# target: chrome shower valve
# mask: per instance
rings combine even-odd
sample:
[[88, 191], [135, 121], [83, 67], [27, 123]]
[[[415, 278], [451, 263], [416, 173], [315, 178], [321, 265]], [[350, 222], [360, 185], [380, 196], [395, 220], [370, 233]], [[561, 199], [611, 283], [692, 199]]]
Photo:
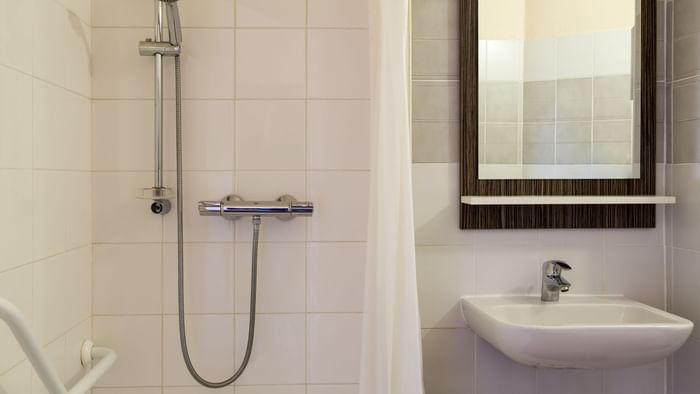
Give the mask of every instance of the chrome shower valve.
[[220, 216], [230, 220], [234, 220], [244, 217], [256, 216], [265, 217], [275, 217], [281, 220], [290, 220], [296, 217], [307, 217], [312, 216], [314, 209], [314, 204], [311, 202], [299, 202], [293, 196], [287, 195], [280, 196], [276, 201], [246, 201], [237, 195], [231, 195], [220, 201], [200, 201], [198, 207], [200, 216]]

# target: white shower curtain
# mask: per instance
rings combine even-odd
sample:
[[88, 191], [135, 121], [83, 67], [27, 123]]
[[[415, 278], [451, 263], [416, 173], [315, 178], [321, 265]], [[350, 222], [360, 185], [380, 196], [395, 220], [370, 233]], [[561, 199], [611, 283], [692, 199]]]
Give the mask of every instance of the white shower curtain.
[[360, 394], [423, 394], [421, 338], [417, 291], [411, 169], [410, 94], [410, 0], [370, 0], [372, 67], [372, 114], [371, 119], [372, 151], [370, 208], [369, 216], [360, 387]]

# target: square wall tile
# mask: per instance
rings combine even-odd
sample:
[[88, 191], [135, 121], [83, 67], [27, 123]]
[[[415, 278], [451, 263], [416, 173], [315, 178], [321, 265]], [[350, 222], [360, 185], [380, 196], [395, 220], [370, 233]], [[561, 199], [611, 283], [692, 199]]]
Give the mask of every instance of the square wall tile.
[[312, 312], [361, 312], [363, 308], [365, 273], [366, 247], [365, 243], [309, 243], [307, 247], [307, 272], [306, 283], [307, 311]]
[[[305, 313], [305, 266], [306, 262], [305, 247], [304, 243], [263, 243], [259, 245], [258, 268], [258, 286], [257, 305], [258, 313]], [[248, 243], [237, 243], [236, 248], [236, 270], [235, 303], [236, 313], [249, 313], [252, 244]]]
[[[236, 366], [234, 362], [234, 315], [189, 315], [186, 320], [186, 330], [190, 355], [193, 363], [202, 374], [209, 380], [218, 381], [228, 378]], [[164, 386], [198, 386], [197, 382], [192, 378], [186, 368], [179, 343], [179, 329], [177, 316], [164, 316], [163, 344], [163, 380]]]
[[[309, 383], [359, 383], [362, 321], [362, 314], [310, 314], [307, 319], [307, 345], [308, 365], [307, 378]], [[340, 342], [338, 338], [344, 338]]]
[[369, 2], [361, 0], [308, 0], [308, 23], [309, 27], [318, 28], [318, 27], [329, 28], [367, 28], [369, 24]]
[[262, 101], [236, 101], [236, 147], [237, 169], [242, 170], [294, 170], [305, 169], [306, 105], [304, 101]]
[[31, 261], [33, 257], [33, 220], [34, 210], [15, 209], [24, 205], [28, 201], [33, 201], [33, 182], [31, 170], [0, 170], [0, 222], [14, 224], [10, 226], [0, 226], [0, 272], [10, 269]]
[[32, 107], [33, 103], [32, 88], [32, 78], [26, 75], [6, 67], [0, 66], [0, 142], [0, 168], [23, 168], [27, 169], [32, 167]]
[[[306, 323], [304, 314], [285, 314], [281, 315], [259, 315], [256, 322], [256, 342], [255, 351], [245, 374], [241, 376], [238, 385], [265, 385], [302, 384], [306, 382], [305, 376], [306, 366], [306, 342], [305, 335]], [[239, 365], [244, 355], [248, 332], [248, 315], [236, 315], [236, 365]]]
[[[162, 226], [163, 218], [153, 214], [150, 210], [150, 200], [143, 200], [136, 198], [140, 193], [142, 188], [152, 187], [152, 173], [101, 173], [97, 172], [93, 175], [92, 190], [92, 197], [95, 202], [93, 210], [93, 238], [96, 243], [122, 243], [161, 242], [163, 238], [162, 233]], [[110, 209], [103, 209], [103, 207], [110, 207]]]
[[[189, 29], [183, 29], [183, 50], [180, 57], [182, 64], [182, 98], [187, 99], [231, 99], [235, 97], [235, 74], [234, 49], [236, 34], [233, 29]], [[174, 69], [174, 60], [166, 58], [164, 62], [164, 95], [168, 98], [175, 98]], [[153, 75], [151, 71], [150, 76], [152, 81]]]
[[[234, 122], [235, 105], [233, 100], [183, 100], [183, 170], [188, 171], [229, 171], [234, 169], [235, 159]], [[175, 106], [174, 101], [166, 101], [164, 113], [164, 169], [173, 171], [176, 169], [175, 148]], [[152, 161], [152, 151], [145, 156]]]
[[301, 27], [305, 27], [306, 23], [306, 5], [305, 0], [238, 0], [236, 4], [236, 23], [237, 27]]
[[161, 267], [162, 263], [161, 244], [110, 244], [94, 245], [93, 281], [94, 286], [93, 297], [93, 314], [98, 315], [123, 315], [156, 314], [162, 313], [162, 293], [161, 288], [162, 276]]
[[[236, 193], [249, 200], [270, 201], [275, 201], [283, 194], [291, 195], [300, 201], [306, 200], [306, 174], [301, 171], [236, 171], [235, 187]], [[306, 240], [306, 230], [307, 218], [296, 218], [289, 221], [280, 221], [276, 219], [264, 219], [260, 228], [260, 242], [298, 242]], [[235, 221], [236, 242], [252, 242], [252, 220], [248, 219]]]
[[139, 56], [137, 46], [139, 42], [153, 35], [152, 29], [142, 28], [134, 29], [106, 28], [94, 28], [92, 34], [93, 40], [92, 67], [91, 71], [92, 79], [92, 97], [97, 99], [118, 98], [143, 99], [152, 99], [154, 95], [153, 82], [153, 58]]
[[536, 390], [536, 369], [518, 363], [510, 359], [499, 351], [494, 348], [482, 339], [477, 338], [476, 343], [476, 389], [476, 393], [507, 393], [534, 394]]
[[257, 99], [306, 98], [306, 39], [304, 30], [291, 30], [279, 29], [273, 30], [251, 29], [249, 30], [238, 30], [236, 34], [236, 97], [241, 98]]
[[[233, 231], [233, 222], [225, 220], [214, 220], [210, 217], [199, 216], [198, 202], [204, 200], [220, 200], [231, 193], [233, 189], [233, 173], [228, 171], [219, 172], [184, 172], [183, 177], [184, 188], [183, 192], [184, 214], [184, 222], [188, 225], [184, 226], [184, 236], [185, 242], [232, 242], [234, 238]], [[163, 217], [163, 234], [165, 242], [177, 242], [177, 218], [174, 214]], [[175, 173], [169, 171], [165, 176], [165, 184], [174, 188], [176, 184]]]
[[361, 99], [369, 99], [370, 91], [369, 33], [365, 30], [308, 30], [308, 94], [310, 98], [323, 98], [340, 99], [344, 98]]
[[557, 38], [557, 77], [560, 79], [575, 78], [590, 78], [593, 74], [593, 35], [589, 34], [581, 34]]
[[307, 165], [308, 169], [347, 170], [365, 170], [370, 168], [370, 154], [369, 150], [370, 140], [370, 109], [369, 102], [364, 100], [356, 101], [332, 100], [327, 101], [309, 101], [307, 112]]
[[3, 12], [0, 16], [0, 47], [4, 49], [0, 53], [0, 64], [15, 68], [27, 73], [32, 73], [32, 67], [33, 45], [35, 27], [34, 22], [36, 18], [35, 5], [35, 1], [3, 1]]
[[162, 316], [123, 316], [121, 317], [94, 317], [93, 322], [93, 340], [103, 346], [113, 349], [119, 356], [117, 362], [100, 381], [96, 387], [151, 386], [160, 386], [162, 369]]
[[603, 393], [603, 373], [598, 370], [572, 370], [550, 369], [543, 369], [538, 371], [537, 377], [538, 381], [538, 394], [553, 394], [561, 392], [562, 387], [568, 387], [567, 391], [576, 394], [580, 394]]
[[[26, 266], [13, 270], [4, 272], [0, 274], [0, 297], [10, 302], [18, 308], [29, 325], [33, 326], [32, 266]], [[3, 323], [0, 329], [0, 345], [4, 351], [0, 354], [0, 369], [3, 373], [7, 371], [26, 357], [22, 349], [17, 342], [12, 333], [7, 325]], [[0, 378], [0, 391], [9, 384], [5, 378]]]
[[[309, 172], [307, 176], [308, 199], [316, 204], [316, 210], [313, 217], [309, 219], [308, 232], [308, 241], [365, 241], [367, 232], [367, 215], [358, 215], [357, 212], [368, 212], [369, 200], [369, 174], [365, 172]], [[353, 207], [349, 211], [346, 207]]]
[[92, 171], [152, 171], [154, 166], [153, 162], [154, 148], [153, 123], [153, 100], [93, 100], [92, 105]]
[[416, 248], [419, 303], [421, 314], [421, 327], [426, 328], [464, 328], [464, 321], [462, 317], [459, 302], [460, 297], [476, 294], [476, 276], [474, 250], [472, 246], [422, 246]]
[[[295, 386], [289, 385], [282, 386], [236, 386], [236, 394], [307, 394], [306, 386], [302, 385]], [[329, 393], [323, 392], [327, 394]]]
[[426, 393], [453, 394], [474, 394], [476, 377], [475, 364], [475, 335], [469, 330], [463, 329], [431, 329], [422, 331], [423, 357], [423, 370]]
[[[215, 244], [199, 243], [189, 243], [184, 245], [185, 281], [185, 298], [186, 314], [221, 314], [234, 312], [234, 293], [235, 287], [234, 274], [235, 270], [234, 263], [234, 248], [232, 243], [219, 243]], [[166, 244], [163, 249], [163, 306], [165, 314], [178, 314], [178, 290], [177, 285], [178, 277], [177, 244]]]

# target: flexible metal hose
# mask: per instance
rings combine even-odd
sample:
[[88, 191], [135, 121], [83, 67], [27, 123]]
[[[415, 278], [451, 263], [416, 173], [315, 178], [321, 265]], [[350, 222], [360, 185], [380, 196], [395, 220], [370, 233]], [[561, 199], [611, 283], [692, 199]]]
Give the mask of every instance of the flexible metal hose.
[[184, 298], [184, 254], [183, 219], [183, 190], [182, 147], [182, 109], [181, 86], [181, 65], [180, 56], [175, 56], [176, 98], [176, 153], [177, 187], [176, 191], [177, 207], [178, 255], [178, 309], [180, 340], [181, 348], [186, 367], [193, 378], [202, 385], [209, 388], [220, 388], [228, 386], [237, 380], [247, 367], [252, 353], [254, 338], [256, 315], [257, 271], [259, 235], [261, 220], [260, 216], [253, 216], [253, 232], [251, 272], [250, 316], [246, 351], [243, 360], [240, 366], [230, 378], [219, 382], [211, 382], [201, 377], [194, 367], [189, 354], [186, 336]]

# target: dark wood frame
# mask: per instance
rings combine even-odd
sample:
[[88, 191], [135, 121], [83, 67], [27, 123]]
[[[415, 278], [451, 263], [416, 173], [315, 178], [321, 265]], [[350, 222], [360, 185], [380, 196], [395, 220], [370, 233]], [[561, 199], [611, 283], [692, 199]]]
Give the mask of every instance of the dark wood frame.
[[[461, 129], [460, 145], [461, 167], [461, 195], [476, 196], [553, 195], [655, 195], [656, 138], [655, 134], [656, 112], [656, 13], [655, 0], [641, 0], [641, 126], [640, 179], [518, 180], [479, 180], [478, 175], [478, 21], [478, 0], [461, 0], [460, 25], [460, 63]], [[655, 205], [558, 205], [528, 206], [479, 206], [462, 204], [460, 223], [461, 229], [520, 229], [543, 228], [650, 228], [655, 226]]]

